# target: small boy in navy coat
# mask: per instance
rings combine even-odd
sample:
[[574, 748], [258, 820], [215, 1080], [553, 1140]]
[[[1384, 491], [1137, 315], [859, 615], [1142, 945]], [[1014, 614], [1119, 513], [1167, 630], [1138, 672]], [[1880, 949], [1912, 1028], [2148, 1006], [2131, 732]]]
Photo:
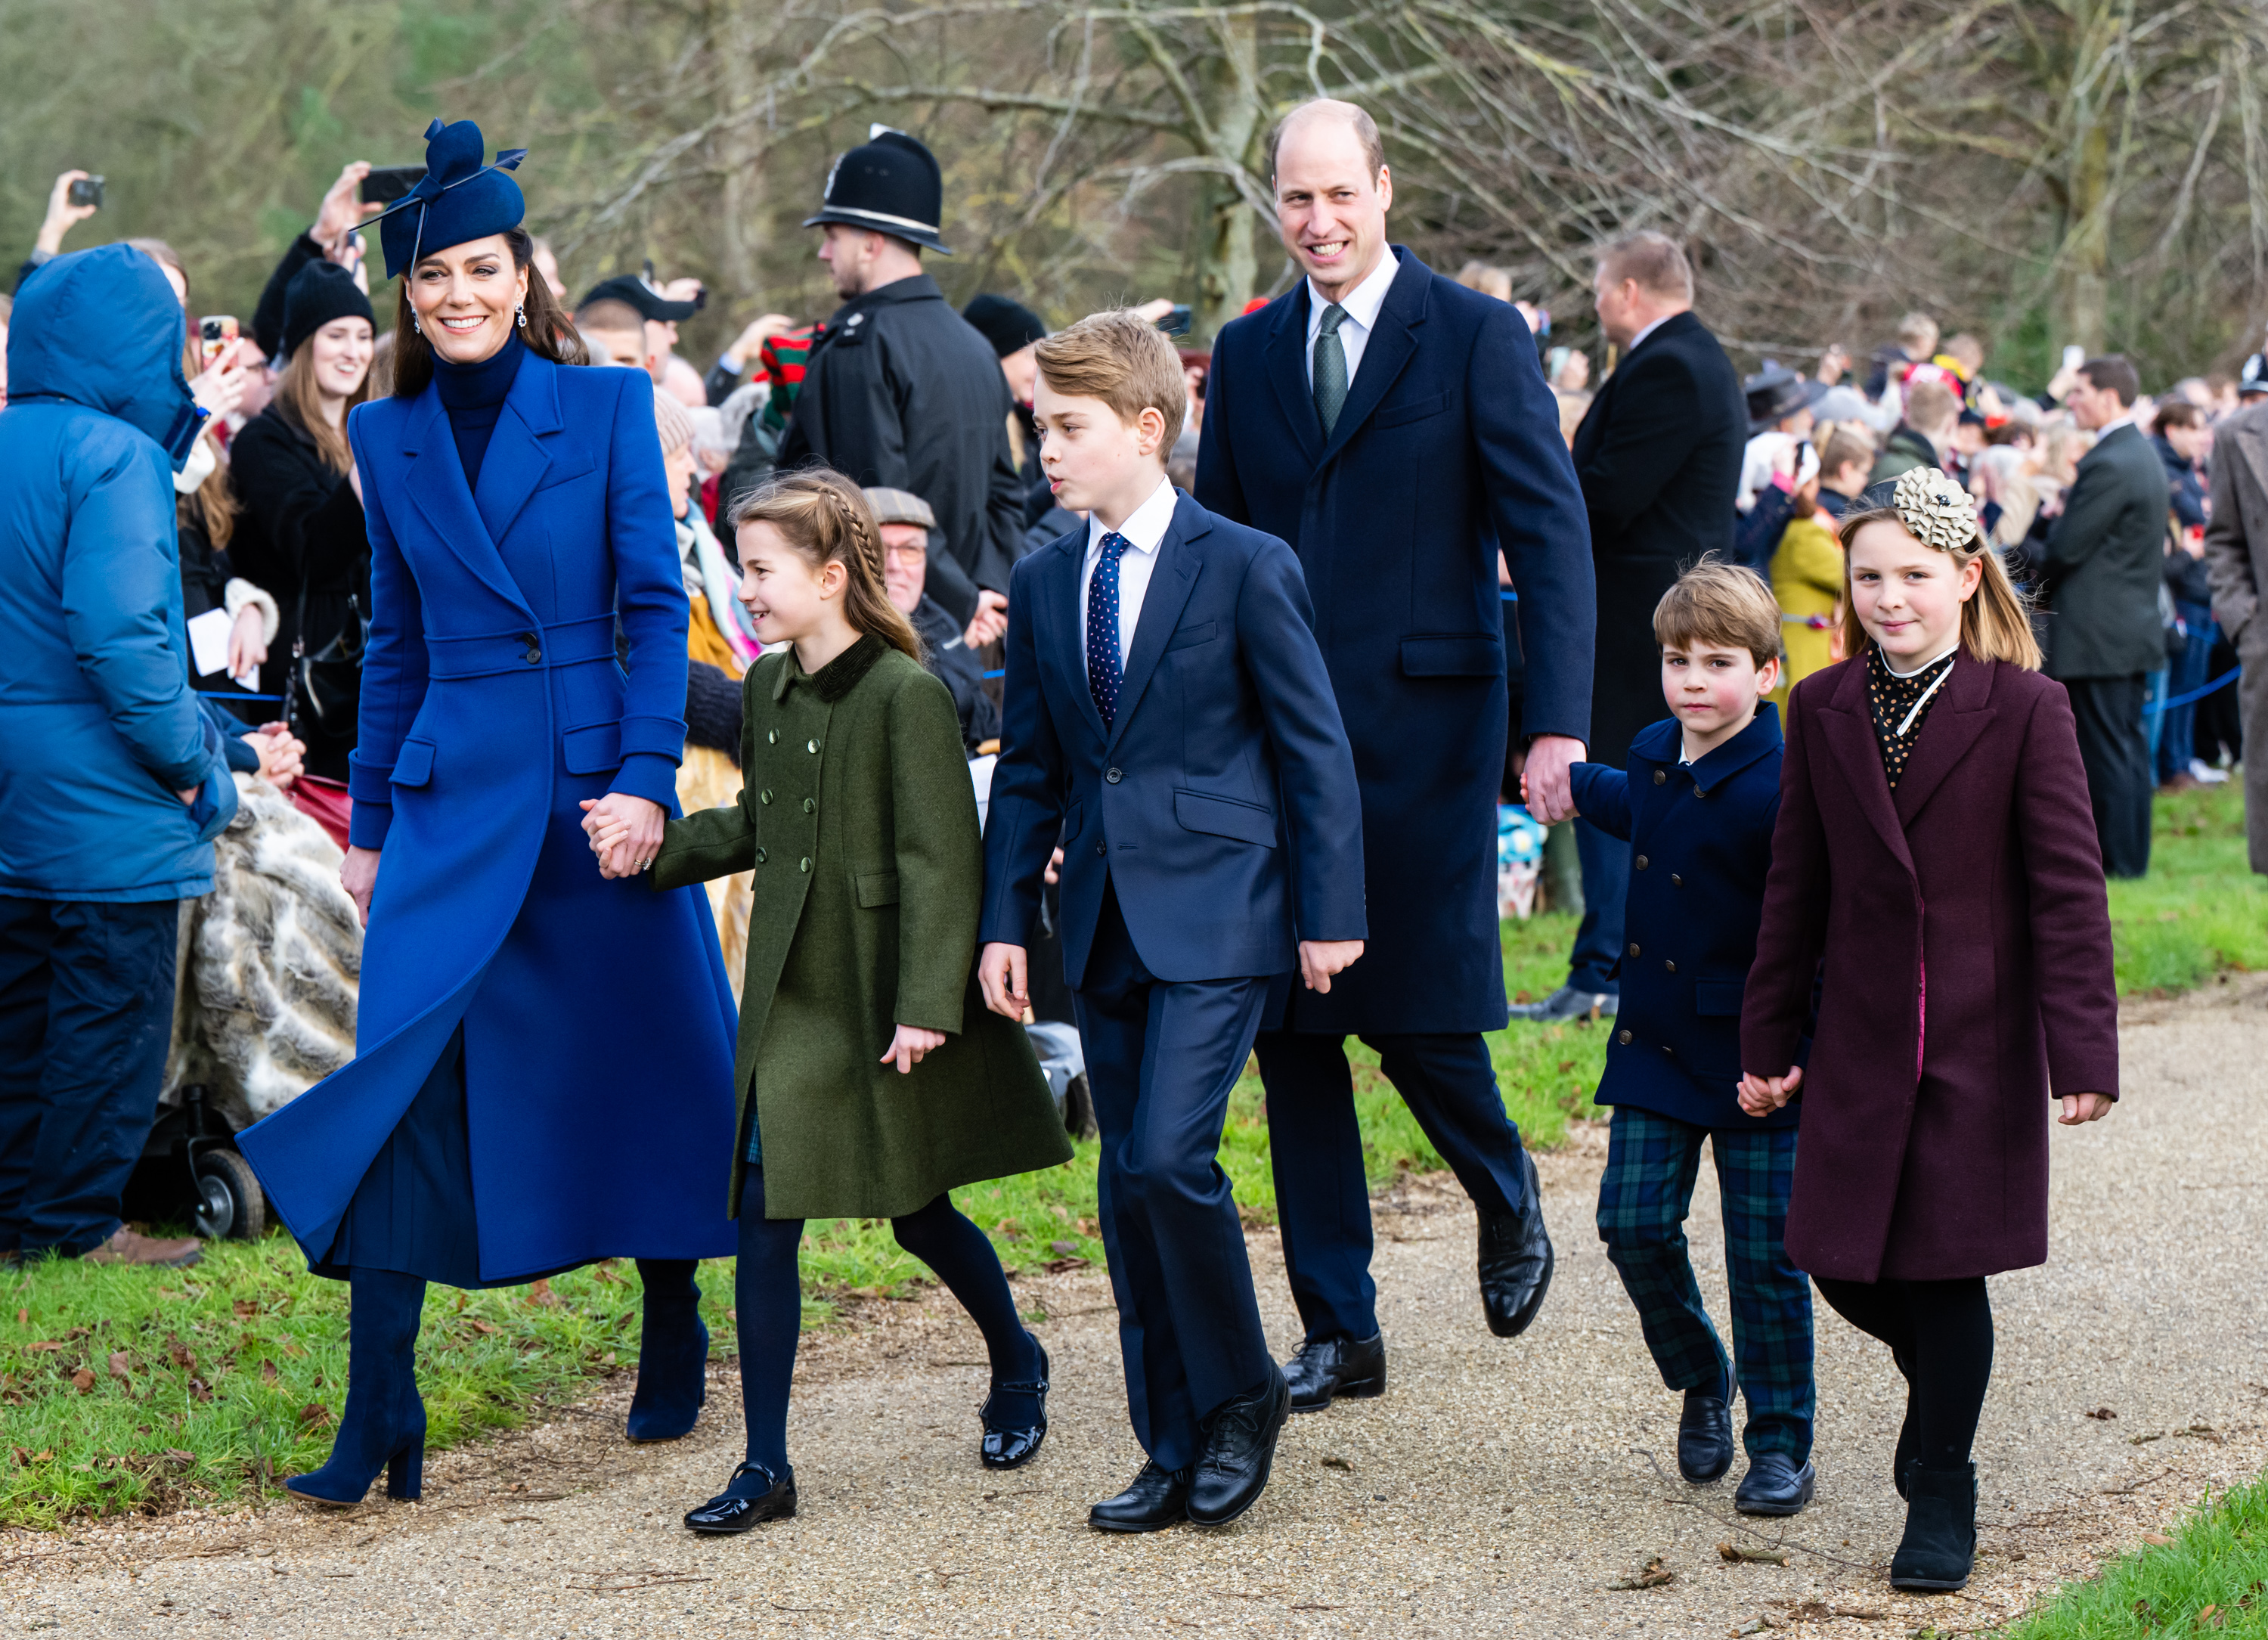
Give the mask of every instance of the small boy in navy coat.
[[1043, 466], [1059, 505], [1088, 513], [1087, 523], [1019, 562], [1011, 579], [1001, 755], [990, 787], [979, 973], [988, 1007], [1017, 1019], [1027, 1006], [1027, 948], [1050, 853], [1061, 861], [1061, 940], [1101, 1131], [1100, 1218], [1118, 1311], [1130, 1416], [1149, 1461], [1127, 1491], [1093, 1507], [1091, 1524], [1117, 1533], [1227, 1522], [1250, 1507], [1264, 1488], [1291, 1397], [1263, 1337], [1235, 1201], [1217, 1159], [1227, 1100], [1252, 1049], [1273, 978], [1298, 969], [1316, 992], [1359, 955], [1366, 933], [1359, 798], [1352, 757], [1319, 647], [1300, 563], [1283, 541], [1211, 514], [1170, 485], [1164, 467], [1187, 403], [1178, 354], [1156, 329], [1124, 311], [1094, 315], [1039, 344], [1035, 410]]
[[[1585, 820], [1632, 844], [1618, 1014], [1596, 1103], [1616, 1107], [1596, 1221], [1668, 1387], [1686, 1393], [1677, 1444], [1681, 1473], [1693, 1483], [1716, 1481], [1733, 1459], [1729, 1402], [1735, 1377], [1749, 1405], [1743, 1439], [1751, 1464], [1734, 1501], [1742, 1513], [1786, 1515], [1800, 1511], [1813, 1493], [1813, 1336], [1809, 1284], [1786, 1253], [1784, 1233], [1796, 1149], [1795, 1104], [1758, 1119], [1739, 1109], [1739, 1028], [1744, 982], [1754, 957], [1780, 794], [1782, 731], [1768, 695], [1780, 674], [1780, 610], [1759, 578], [1706, 557], [1665, 594], [1654, 614], [1665, 698], [1675, 718], [1647, 727], [1632, 740], [1627, 772], [1594, 763], [1573, 767], [1575, 804]], [[1722, 1193], [1736, 1368], [1705, 1312], [1683, 1234], [1705, 1139], [1710, 1142]]]

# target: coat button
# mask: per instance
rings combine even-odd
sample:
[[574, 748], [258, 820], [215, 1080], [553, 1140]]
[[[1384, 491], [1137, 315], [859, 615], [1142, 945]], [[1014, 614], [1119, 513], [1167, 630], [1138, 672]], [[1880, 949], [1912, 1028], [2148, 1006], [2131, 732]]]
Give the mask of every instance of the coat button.
[[1674, 1049], [1670, 1045], [1665, 1044], [1661, 1045], [1665, 1055], [1674, 1055]]
[[1112, 767], [1108, 769], [1104, 777], [1107, 783], [1115, 785], [1122, 782], [1123, 773], [1119, 768]]
[[1099, 839], [1095, 846], [1095, 853], [1100, 856], [1107, 856], [1107, 843]]
[[1653, 772], [1653, 779], [1654, 784], [1660, 785], [1666, 783], [1667, 775], [1665, 771], [1657, 768]]
[[1640, 945], [1635, 941], [1628, 944], [1627, 954], [1631, 957], [1638, 957], [1641, 953]]
[[1682, 888], [1683, 884], [1682, 875], [1675, 874], [1672, 874], [1670, 880], [1674, 888]]
[[759, 794], [761, 804], [770, 805], [773, 801], [773, 792], [770, 789], [764, 789]]
[[767, 851], [760, 846], [755, 852], [755, 861], [759, 866], [767, 862]]
[[1619, 1045], [1628, 1045], [1632, 1040], [1632, 1033], [1626, 1028], [1616, 1032], [1616, 1040]]
[[799, 872], [808, 874], [813, 862], [809, 857], [803, 857], [799, 861]]
[[1701, 785], [1697, 782], [1694, 787], [1694, 795], [1700, 799], [1705, 799], [1707, 792]]
[[767, 742], [771, 744], [777, 744], [779, 738], [778, 731], [775, 728], [768, 732]]
[[808, 753], [814, 754], [818, 753], [820, 750], [820, 744], [814, 738], [806, 742], [806, 750]]
[[815, 800], [806, 798], [804, 802], [802, 807], [805, 813], [809, 814], [815, 811]]
[[1673, 974], [1676, 973], [1676, 965], [1673, 960], [1666, 960], [1664, 965], [1667, 972]]
[[1648, 858], [1641, 854], [1635, 857], [1633, 864], [1636, 869], [1643, 870], [1648, 868]]
[[532, 665], [540, 663], [542, 658], [541, 648], [532, 646], [527, 650], [525, 656], [526, 662]]

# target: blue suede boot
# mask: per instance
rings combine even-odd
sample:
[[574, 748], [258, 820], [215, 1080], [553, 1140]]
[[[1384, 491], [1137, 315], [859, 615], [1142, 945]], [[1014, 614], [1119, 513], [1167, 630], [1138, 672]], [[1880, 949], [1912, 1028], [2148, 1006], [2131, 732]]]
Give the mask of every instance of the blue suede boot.
[[627, 1422], [627, 1437], [634, 1444], [677, 1440], [693, 1430], [705, 1398], [705, 1369], [710, 1337], [698, 1314], [699, 1289], [695, 1282], [696, 1260], [638, 1260], [637, 1263], [644, 1286], [638, 1378]]
[[426, 1287], [423, 1278], [394, 1272], [356, 1267], [350, 1276], [349, 1393], [329, 1460], [317, 1472], [287, 1478], [284, 1488], [293, 1497], [330, 1508], [351, 1507], [361, 1503], [380, 1469], [387, 1471], [388, 1498], [414, 1501], [420, 1496], [426, 1415], [416, 1384], [414, 1354]]

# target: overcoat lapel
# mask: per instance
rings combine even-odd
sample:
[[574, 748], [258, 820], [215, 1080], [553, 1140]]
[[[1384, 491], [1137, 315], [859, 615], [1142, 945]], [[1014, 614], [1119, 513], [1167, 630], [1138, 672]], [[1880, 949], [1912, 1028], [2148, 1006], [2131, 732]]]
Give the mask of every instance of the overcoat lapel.
[[403, 484], [416, 505], [447, 547], [478, 580], [514, 607], [534, 617], [522, 593], [506, 571], [467, 482], [436, 387], [430, 382], [411, 412], [405, 430], [404, 454], [411, 457]]
[[1289, 423], [1300, 442], [1302, 458], [1311, 467], [1319, 465], [1323, 444], [1322, 432], [1306, 373], [1305, 341], [1309, 296], [1303, 279], [1288, 300], [1278, 303], [1267, 350], [1269, 374]]
[[1910, 824], [1933, 794], [1970, 750], [1995, 716], [1989, 704], [1993, 667], [1962, 654], [1955, 659], [1953, 674], [1941, 687], [1945, 698], [1935, 705], [1926, 717], [1894, 795], [1894, 808], [1902, 829]]
[[1844, 662], [1845, 675], [1829, 699], [1822, 703], [1816, 715], [1817, 731], [1828, 742], [1832, 763], [1855, 802], [1893, 857], [1911, 875], [1915, 874], [1914, 862], [1889, 787], [1866, 698], [1864, 660]]
[[530, 496], [543, 481], [552, 462], [544, 441], [563, 425], [557, 402], [556, 366], [531, 353], [524, 357], [492, 433], [474, 499], [491, 542], [502, 543]]
[[1122, 737], [1189, 600], [1204, 560], [1193, 543], [1210, 530], [1204, 513], [1184, 495], [1177, 500], [1173, 521], [1159, 547], [1160, 560], [1153, 571], [1126, 659], [1118, 704], [1106, 750]]
[[1318, 464], [1332, 460], [1371, 416], [1417, 351], [1418, 340], [1415, 331], [1425, 321], [1425, 289], [1431, 272], [1413, 257], [1403, 260], [1380, 311], [1378, 322], [1364, 348], [1359, 366], [1350, 385], [1349, 395]]

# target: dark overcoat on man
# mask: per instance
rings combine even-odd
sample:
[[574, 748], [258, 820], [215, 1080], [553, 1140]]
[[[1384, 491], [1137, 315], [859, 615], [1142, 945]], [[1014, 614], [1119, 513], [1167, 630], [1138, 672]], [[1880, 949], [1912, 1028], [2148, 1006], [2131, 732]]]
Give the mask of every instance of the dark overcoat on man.
[[[1494, 1326], [1516, 1332], [1541, 1298], [1550, 1255], [1534, 1203], [1533, 1169], [1509, 1124], [1482, 1035], [1507, 1018], [1496, 905], [1495, 809], [1504, 764], [1508, 705], [1499, 548], [1516, 587], [1526, 667], [1522, 731], [1584, 739], [1589, 730], [1594, 590], [1581, 503], [1530, 335], [1515, 308], [1441, 278], [1404, 247], [1390, 247], [1398, 262], [1331, 430], [1326, 436], [1309, 377], [1309, 282], [1223, 329], [1213, 351], [1197, 472], [1197, 498], [1207, 507], [1285, 538], [1300, 558], [1315, 611], [1314, 627], [1351, 742], [1360, 793], [1370, 935], [1362, 957], [1321, 994], [1292, 986], [1280, 1025], [1260, 1037], [1288, 1274], [1310, 1341], [1377, 1337], [1366, 1186], [1343, 1036], [1358, 1032], [1380, 1048], [1387, 1074], [1484, 1215], [1484, 1295]], [[1487, 1254], [1492, 1234], [1521, 1249], [1511, 1265]], [[1516, 1268], [1526, 1277], [1491, 1288], [1488, 1271]], [[1489, 1296], [1521, 1292], [1520, 1314]]]
[[2143, 719], [2147, 675], [2167, 665], [2165, 632], [2157, 604], [2171, 504], [2165, 469], [2149, 440], [2131, 423], [2107, 431], [2080, 462], [2061, 514], [2050, 528], [2038, 565], [2041, 597], [2038, 623], [2047, 675], [2064, 683], [2070, 695], [2106, 869], [2115, 875], [2139, 876], [2147, 868], [2153, 774]]
[[939, 521], [931, 538], [925, 591], [964, 626], [976, 612], [979, 588], [1005, 593], [1025, 534], [1025, 493], [1012, 461], [1007, 429], [1013, 402], [990, 344], [944, 299], [933, 278], [924, 273], [881, 286], [848, 301], [831, 316], [812, 352], [777, 463], [784, 470], [823, 462], [861, 486], [901, 489], [926, 499]]
[[2205, 533], [2205, 555], [2215, 617], [2244, 668], [2235, 687], [2242, 691], [2246, 819], [2251, 870], [2268, 875], [2268, 623], [2258, 618], [2264, 596], [2268, 596], [2268, 402], [2257, 401], [2218, 425], [2211, 469], [2212, 509]]
[[1652, 630], [1654, 608], [1681, 572], [1709, 550], [1732, 553], [1736, 513], [1735, 501], [1749, 422], [1739, 376], [1714, 336], [1690, 310], [1665, 318], [1631, 351], [1602, 383], [1576, 432], [1572, 454], [1587, 513], [1599, 597], [1588, 757], [1620, 767], [1638, 728], [1668, 715], [1660, 687], [1660, 651]]
[[2050, 1102], [2055, 1095], [2117, 1092], [2117, 1009], [2106, 897], [2070, 707], [2055, 682], [2007, 662], [1979, 662], [1962, 652], [1926, 719], [1895, 790], [1887, 783], [1860, 659], [1826, 669], [1795, 686], [1757, 956], [1746, 983], [1740, 1045], [1746, 1072], [1779, 1075], [1794, 1064], [1823, 957], [1816, 1031], [1800, 1090], [1802, 1134], [1785, 1239], [1795, 1264], [1813, 1275], [1850, 1281], [1965, 1279], [2038, 1264], [2047, 1258]]

